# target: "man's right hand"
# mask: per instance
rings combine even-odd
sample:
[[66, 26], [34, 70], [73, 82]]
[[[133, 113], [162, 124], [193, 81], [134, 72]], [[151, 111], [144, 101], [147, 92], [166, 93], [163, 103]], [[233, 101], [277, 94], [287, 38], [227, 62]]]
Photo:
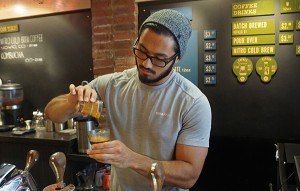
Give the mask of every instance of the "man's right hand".
[[87, 101], [94, 102], [95, 102], [97, 98], [97, 94], [96, 91], [89, 86], [87, 85], [83, 85], [85, 86], [80, 85], [76, 87], [75, 86], [74, 84], [71, 84], [69, 87], [70, 92], [68, 96], [68, 102], [71, 104], [75, 104], [79, 101], [84, 101], [89, 102]]

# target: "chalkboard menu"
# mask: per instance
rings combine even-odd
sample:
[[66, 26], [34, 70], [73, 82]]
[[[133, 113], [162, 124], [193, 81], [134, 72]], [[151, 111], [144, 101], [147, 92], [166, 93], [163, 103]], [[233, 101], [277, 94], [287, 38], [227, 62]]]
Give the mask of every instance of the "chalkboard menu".
[[92, 70], [91, 23], [90, 10], [83, 10], [85, 11], [71, 12], [60, 14], [52, 15], [0, 22], [1, 33], [0, 34], [0, 49], [1, 53], [0, 66], [0, 76], [5, 83], [8, 80], [23, 85], [24, 89], [24, 95], [25, 99], [24, 104], [26, 114], [30, 115], [32, 110], [38, 109], [42, 111], [49, 100], [58, 95], [68, 92], [68, 87], [70, 83], [79, 84], [84, 80], [91, 80], [93, 77]]

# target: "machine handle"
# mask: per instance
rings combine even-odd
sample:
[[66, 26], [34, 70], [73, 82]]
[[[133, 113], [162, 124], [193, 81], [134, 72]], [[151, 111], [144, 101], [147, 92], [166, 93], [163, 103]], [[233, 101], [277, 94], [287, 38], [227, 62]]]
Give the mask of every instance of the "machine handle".
[[54, 173], [56, 178], [56, 184], [57, 190], [65, 188], [64, 187], [64, 183], [63, 179], [66, 166], [66, 157], [64, 153], [60, 152], [57, 152], [50, 156], [49, 162], [50, 166]]
[[39, 152], [35, 150], [31, 150], [27, 153], [26, 162], [26, 163], [24, 171], [25, 173], [29, 172], [29, 171], [32, 167], [37, 161], [39, 158]]

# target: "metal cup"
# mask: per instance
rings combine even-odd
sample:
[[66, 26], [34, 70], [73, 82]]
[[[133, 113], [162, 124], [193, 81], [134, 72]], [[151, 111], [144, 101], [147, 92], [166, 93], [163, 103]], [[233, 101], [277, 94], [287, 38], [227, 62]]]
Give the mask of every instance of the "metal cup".
[[63, 123], [54, 123], [54, 128], [55, 132], [57, 132], [61, 131], [65, 129], [65, 124]]
[[53, 132], [54, 130], [54, 125], [52, 121], [48, 119], [46, 119], [45, 122], [46, 131], [49, 132]]

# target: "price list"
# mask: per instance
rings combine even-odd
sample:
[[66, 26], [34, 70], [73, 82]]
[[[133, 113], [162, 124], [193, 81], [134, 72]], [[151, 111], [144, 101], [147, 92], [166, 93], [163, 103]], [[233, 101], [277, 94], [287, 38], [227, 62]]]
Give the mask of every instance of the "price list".
[[216, 74], [217, 70], [216, 59], [216, 45], [217, 47], [216, 40], [216, 30], [212, 29], [213, 30], [204, 30], [204, 74], [204, 84], [207, 85], [215, 85], [216, 83]]

